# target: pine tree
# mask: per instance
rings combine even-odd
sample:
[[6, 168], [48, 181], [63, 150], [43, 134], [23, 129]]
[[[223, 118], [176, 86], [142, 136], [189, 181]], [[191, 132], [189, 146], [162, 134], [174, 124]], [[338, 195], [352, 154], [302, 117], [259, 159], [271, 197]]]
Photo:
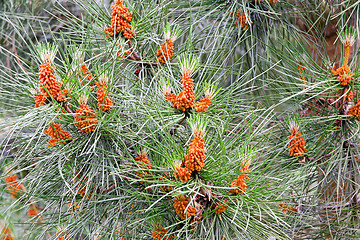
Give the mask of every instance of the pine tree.
[[[358, 146], [359, 104], [358, 67], [359, 1], [284, 1], [280, 0], [202, 1], [141, 0], [87, 1], [71, 0], [52, 4], [39, 0], [30, 12], [28, 3], [17, 1], [4, 4], [1, 35], [1, 100], [4, 119], [12, 121], [2, 124], [6, 133], [1, 144], [1, 190], [0, 239], [301, 239], [359, 238], [358, 211]], [[16, 11], [23, 12], [28, 20], [17, 18]], [[41, 6], [50, 11], [43, 13]]]

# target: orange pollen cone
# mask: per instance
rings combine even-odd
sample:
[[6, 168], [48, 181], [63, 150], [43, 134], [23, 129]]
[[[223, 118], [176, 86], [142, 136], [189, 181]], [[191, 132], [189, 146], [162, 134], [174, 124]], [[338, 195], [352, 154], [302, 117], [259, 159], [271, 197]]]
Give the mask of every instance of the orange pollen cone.
[[216, 210], [216, 213], [219, 214], [224, 213], [227, 207], [227, 199], [226, 199], [222, 202], [224, 203], [219, 204], [219, 205]]
[[351, 106], [346, 114], [349, 115], [353, 115], [356, 119], [360, 120], [360, 101], [359, 101], [353, 106]]
[[40, 67], [39, 74], [39, 78], [40, 86], [41, 86], [40, 90], [44, 97], [49, 97], [50, 94], [53, 98], [57, 98], [60, 88], [59, 84], [56, 80], [54, 73], [55, 69], [51, 64], [49, 60], [45, 60], [43, 64]]
[[175, 176], [173, 177], [175, 177], [182, 182], [185, 182], [189, 180], [191, 175], [191, 174], [188, 170], [187, 168], [179, 166], [177, 166], [175, 167], [176, 171], [173, 175]]
[[207, 111], [210, 106], [212, 102], [208, 97], [207, 97], [200, 99], [200, 102], [197, 102], [195, 106], [195, 111], [198, 112], [203, 112]]
[[[152, 169], [151, 164], [146, 154], [146, 151], [143, 151], [142, 154], [141, 154], [134, 159], [136, 161], [139, 163], [139, 167], [142, 168], [146, 167], [148, 169]], [[150, 174], [150, 172], [146, 170], [144, 171], [138, 172], [138, 174], [140, 178], [144, 178], [145, 176]]]
[[57, 144], [62, 143], [64, 144], [67, 140], [71, 139], [72, 136], [71, 135], [68, 131], [61, 130], [61, 126], [60, 124], [56, 124], [52, 122], [49, 127], [44, 133], [50, 136], [50, 141], [49, 139], [48, 147], [51, 147]]
[[352, 79], [354, 79], [353, 77], [354, 73], [352, 73], [348, 65], [346, 64], [343, 65], [343, 66], [335, 70], [335, 68], [331, 68], [331, 72], [336, 76], [338, 76], [337, 78], [341, 86], [345, 86], [349, 84]]
[[98, 120], [96, 117], [95, 111], [91, 109], [88, 105], [84, 104], [82, 104], [76, 112], [74, 125], [75, 124], [78, 128], [87, 133], [94, 131], [95, 131], [96, 125], [97, 127]]
[[205, 164], [204, 162], [206, 157], [205, 154], [205, 141], [202, 137], [201, 134], [195, 134], [195, 135], [194, 139], [192, 139], [190, 144], [189, 145], [189, 150], [188, 154], [184, 156], [183, 163], [184, 166], [192, 172], [195, 171], [200, 171]]
[[5, 180], [7, 183], [7, 188], [9, 192], [10, 193], [12, 198], [16, 198], [17, 197], [19, 193], [23, 192], [25, 190], [25, 186], [24, 188], [23, 184], [18, 183], [17, 180], [18, 178], [16, 174], [9, 176], [5, 178]]
[[98, 88], [97, 92], [97, 96], [98, 104], [97, 102], [98, 108], [102, 111], [106, 111], [111, 110], [113, 106], [113, 102], [112, 101], [107, 95], [107, 85], [105, 84], [96, 83], [96, 84]]
[[300, 132], [293, 128], [292, 127], [291, 134], [288, 138], [290, 140], [289, 145], [289, 154], [291, 157], [295, 157], [303, 155], [307, 150], [306, 148], [305, 150], [305, 141]]
[[81, 82], [85, 85], [85, 84], [89, 84], [90, 87], [94, 86], [93, 85], [92, 78], [93, 78], [89, 70], [87, 65], [85, 64], [83, 64], [80, 69], [79, 77]]
[[179, 109], [183, 111], [187, 110], [185, 109], [193, 108], [195, 104], [195, 100], [193, 83], [193, 79], [191, 79], [189, 75], [185, 74], [182, 78], [181, 76], [182, 82], [181, 80], [183, 91], [176, 95], [169, 93], [165, 93], [165, 95], [166, 101], [170, 100], [173, 102], [173, 106], [175, 109]]
[[163, 228], [159, 229], [161, 228], [155, 228], [153, 232], [152, 233], [153, 240], [171, 240], [175, 238], [170, 236], [167, 233], [167, 229], [163, 227]]
[[241, 27], [244, 31], [245, 30], [248, 28], [249, 23], [251, 23], [250, 19], [247, 17], [245, 13], [243, 13], [237, 12], [236, 17], [237, 15], [237, 18], [235, 22], [235, 23], [237, 27]]
[[162, 44], [160, 50], [159, 48], [156, 55], [158, 60], [160, 64], [163, 64], [170, 61], [173, 54], [174, 50], [173, 42], [171, 40], [168, 40]]
[[[175, 210], [175, 211], [182, 220], [186, 219], [192, 216], [195, 216], [196, 210], [194, 207], [190, 206], [188, 206], [189, 201], [188, 197], [184, 196], [185, 195], [181, 195], [176, 197], [175, 197], [173, 206]], [[186, 213], [185, 211], [186, 209]]]
[[241, 173], [243, 173], [243, 175], [238, 175], [236, 179], [232, 181], [231, 186], [235, 186], [235, 188], [230, 189], [230, 193], [233, 194], [241, 194], [245, 192], [247, 188], [247, 183], [246, 185], [245, 181], [251, 179], [247, 176], [245, 176], [245, 174], [250, 172], [250, 169], [248, 168], [250, 163], [243, 162], [242, 164], [242, 168], [240, 170]]
[[44, 97], [44, 95], [40, 93], [36, 93], [34, 96], [35, 106], [35, 108], [45, 105], [47, 103], [47, 99], [45, 95]]
[[132, 15], [131, 14], [128, 10], [123, 4], [123, 1], [119, 1], [117, 0], [113, 6], [112, 5], [111, 23], [111, 27], [105, 29], [104, 31], [107, 35], [112, 37], [112, 36], [120, 34], [118, 33], [123, 33], [124, 37], [124, 38], [129, 39], [133, 38], [135, 36], [135, 32], [132, 27], [130, 23], [132, 19]]

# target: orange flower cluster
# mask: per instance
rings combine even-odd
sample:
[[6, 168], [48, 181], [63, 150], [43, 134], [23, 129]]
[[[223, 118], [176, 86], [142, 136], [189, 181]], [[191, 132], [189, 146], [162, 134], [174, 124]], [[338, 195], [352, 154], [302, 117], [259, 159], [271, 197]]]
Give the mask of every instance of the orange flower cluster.
[[181, 181], [181, 182], [185, 182], [189, 180], [191, 175], [191, 173], [187, 170], [189, 169], [185, 167], [180, 165], [181, 164], [177, 164], [175, 167], [175, 173], [173, 174], [175, 178]]
[[56, 78], [54, 74], [55, 68], [56, 67], [52, 66], [50, 59], [46, 59], [40, 67], [39, 74], [39, 81], [41, 86], [40, 90], [43, 96], [47, 97], [51, 96], [56, 99], [60, 90], [60, 86], [58, 82], [57, 83]]
[[276, 7], [276, 3], [280, 1], [278, 0], [269, 0], [269, 2], [271, 5], [275, 5]]
[[[45, 105], [48, 101], [48, 98], [41, 93], [35, 93], [34, 98], [35, 104], [35, 108]], [[60, 89], [57, 95], [56, 100], [60, 102], [66, 101], [64, 100], [69, 96], [68, 91], [67, 89]], [[61, 87], [61, 84], [60, 85]]]
[[168, 235], [167, 233], [167, 229], [163, 227], [163, 228], [159, 229], [161, 228], [155, 228], [153, 232], [152, 233], [153, 240], [171, 240], [175, 238], [173, 237]]
[[282, 208], [282, 210], [283, 212], [287, 214], [292, 211], [295, 212], [299, 211], [298, 210], [298, 208], [296, 207], [292, 207], [291, 205], [287, 205], [287, 204], [282, 203], [278, 205]]
[[35, 93], [34, 98], [35, 104], [35, 108], [45, 105], [47, 103], [47, 99], [46, 96], [45, 96], [41, 93]]
[[1, 230], [0, 235], [0, 240], [14, 240], [16, 239], [11, 236], [12, 231], [7, 227], [6, 226]]
[[246, 191], [247, 186], [245, 182], [246, 179], [250, 179], [246, 176], [244, 176], [238, 175], [236, 179], [232, 181], [231, 185], [234, 186], [236, 186], [236, 188], [231, 189], [230, 192], [232, 194], [238, 194], [242, 193]]
[[79, 187], [76, 188], [80, 196], [85, 199], [90, 199], [94, 200], [95, 198], [94, 193], [89, 190], [87, 190], [89, 189], [85, 186], [81, 188]]
[[306, 77], [304, 76], [305, 72], [303, 65], [303, 63], [302, 65], [299, 61], [299, 65], [298, 63], [297, 67], [300, 73], [301, 77], [301, 78], [305, 83], [306, 81]]
[[61, 130], [61, 126], [60, 124], [56, 124], [53, 122], [51, 122], [49, 127], [44, 133], [50, 136], [50, 139], [48, 143], [48, 147], [51, 147], [59, 143], [64, 143], [72, 137], [70, 133], [67, 131]]
[[[144, 167], [145, 165], [148, 169], [152, 169], [151, 164], [147, 156], [147, 151], [145, 150], [143, 150], [141, 154], [134, 159], [136, 161], [139, 163], [139, 167]], [[138, 174], [140, 178], [144, 178], [144, 175], [148, 175], [151, 173], [148, 171], [141, 171], [143, 172], [138, 172]]]
[[45, 105], [48, 101], [49, 97], [51, 96], [57, 100], [58, 101], [65, 101], [65, 98], [68, 97], [68, 92], [66, 89], [62, 89], [62, 84], [58, 82], [57, 82], [56, 78], [54, 74], [55, 68], [52, 64], [52, 62], [48, 56], [44, 61], [39, 70], [39, 72], [40, 92], [35, 93], [34, 98], [35, 104], [35, 108]]
[[195, 104], [195, 97], [194, 92], [193, 79], [191, 79], [190, 74], [183, 74], [183, 77], [180, 78], [183, 80], [181, 80], [183, 91], [178, 94], [179, 95], [172, 94], [169, 92], [165, 92], [165, 96], [166, 100], [167, 101], [171, 100], [174, 104], [173, 107], [177, 109], [181, 109], [184, 113], [186, 109], [194, 108], [193, 107]]
[[[350, 101], [354, 98], [354, 94], [353, 91], [349, 90], [351, 91], [347, 91], [347, 89], [345, 89], [343, 100], [346, 101], [344, 100]], [[342, 96], [343, 92], [342, 90], [344, 89], [339, 89], [338, 92], [339, 96]]]
[[38, 215], [40, 212], [38, 209], [34, 208], [30, 207], [32, 208], [29, 208], [28, 213], [28, 218], [32, 218]]
[[76, 111], [75, 120], [74, 124], [83, 131], [87, 133], [94, 131], [95, 131], [96, 125], [97, 127], [98, 120], [96, 117], [95, 111], [90, 108], [86, 103], [86, 101], [81, 101], [80, 104], [79, 109]]
[[68, 207], [73, 209], [73, 210], [81, 208], [80, 207], [80, 206], [76, 204], [76, 201], [74, 205], [74, 207], [71, 202], [68, 202]]
[[67, 89], [61, 89], [58, 94], [57, 97], [57, 101], [61, 102], [65, 101], [65, 99], [69, 96], [68, 91]]
[[[164, 92], [164, 95], [167, 103], [170, 99], [173, 103], [176, 101], [177, 95], [171, 93], [171, 92], [170, 88], [169, 90]], [[175, 109], [175, 104], [174, 107]]]
[[18, 177], [17, 176], [16, 174], [9, 176], [5, 178], [5, 180], [7, 183], [7, 188], [9, 192], [10, 193], [12, 198], [16, 198], [17, 197], [19, 193], [23, 192], [25, 189], [24, 185], [17, 182]]
[[226, 199], [222, 202], [224, 203], [222, 203], [218, 206], [216, 210], [216, 214], [219, 214], [224, 213], [227, 207], [227, 202], [228, 200]]
[[160, 50], [159, 48], [156, 55], [158, 60], [160, 64], [163, 64], [170, 61], [174, 51], [174, 47], [173, 44], [172, 39], [168, 39], [167, 41], [162, 44]]
[[[69, 233], [65, 235], [63, 235], [57, 238], [59, 239], [57, 240], [65, 240], [65, 237], [66, 239], [69, 235]], [[58, 233], [62, 230], [60, 229], [59, 229], [56, 234], [57, 236], [60, 234]]]
[[117, 44], [118, 49], [115, 49], [115, 52], [118, 57], [122, 59], [126, 57], [127, 55], [131, 53], [131, 50], [123, 50], [120, 48], [120, 44]]
[[[182, 220], [186, 219], [192, 216], [195, 216], [196, 210], [194, 207], [190, 206], [188, 206], [189, 202], [189, 198], [183, 195], [179, 195], [174, 198], [174, 202], [173, 206], [175, 210], [175, 211]], [[186, 213], [185, 211], [186, 209]]]
[[194, 131], [194, 139], [192, 139], [190, 144], [189, 145], [189, 150], [188, 154], [184, 156], [183, 163], [183, 165], [190, 171], [190, 175], [193, 171], [200, 171], [203, 166], [204, 168], [204, 162], [206, 157], [205, 154], [205, 140], [202, 136], [202, 135], [201, 131]]
[[120, 59], [122, 59], [126, 57], [127, 55], [131, 53], [131, 51], [129, 50], [127, 50], [123, 52], [119, 51], [115, 51], [115, 52]]
[[352, 100], [354, 96], [353, 91], [349, 91], [346, 97], [348, 101], [351, 101]]
[[241, 27], [244, 31], [245, 30], [247, 29], [249, 24], [252, 23], [248, 17], [247, 17], [245, 13], [242, 13], [238, 11], [236, 15], [237, 17], [236, 21], [235, 22], [235, 23], [237, 27]]
[[80, 72], [78, 76], [79, 76], [80, 80], [83, 84], [89, 84], [90, 87], [94, 86], [93, 85], [92, 78], [93, 80], [93, 78], [88, 68], [87, 64], [83, 64], [80, 69]]
[[292, 127], [291, 130], [291, 135], [287, 138], [290, 140], [289, 145], [289, 154], [291, 157], [295, 157], [303, 155], [307, 150], [306, 148], [305, 150], [305, 141], [301, 134], [296, 127]]
[[57, 239], [60, 240], [65, 240], [65, 238], [70, 234], [66, 234], [66, 235], [61, 236]]
[[210, 99], [206, 97], [202, 99], [201, 98], [199, 103], [198, 101], [195, 106], [195, 111], [198, 112], [204, 112], [209, 108], [211, 103], [212, 103], [211, 99]]
[[124, 38], [129, 39], [133, 38], [135, 36], [135, 32], [130, 23], [132, 19], [132, 15], [131, 14], [128, 10], [123, 4], [123, 0], [116, 0], [114, 5], [112, 7], [111, 23], [111, 27], [105, 29], [104, 32], [109, 36], [113, 37], [115, 35], [113, 34], [118, 35], [119, 33], [123, 33]]
[[207, 90], [205, 92], [205, 97], [201, 99], [200, 98], [200, 102], [197, 102], [195, 106], [195, 111], [198, 112], [203, 112], [207, 111], [210, 106], [212, 102], [213, 93], [211, 91]]
[[247, 188], [247, 184], [244, 182], [247, 180], [249, 180], [249, 177], [244, 175], [249, 172], [250, 172], [250, 169], [248, 168], [250, 163], [247, 163], [243, 162], [242, 165], [243, 165], [240, 171], [242, 174], [243, 175], [238, 175], [236, 179], [232, 181], [231, 186], [236, 186], [236, 188], [230, 189], [230, 193], [233, 194], [241, 194], [245, 192]]
[[[86, 186], [83, 182], [83, 180], [85, 180], [89, 177], [85, 176], [85, 177], [81, 179], [82, 174], [80, 173], [79, 173], [75, 176], [77, 176], [74, 180], [74, 184], [76, 184], [76, 189], [78, 193], [82, 198], [86, 199], [90, 199], [94, 200], [95, 198], [95, 193], [91, 189], [89, 190], [88, 186]], [[71, 203], [68, 203], [69, 207], [71, 206]], [[95, 186], [92, 186], [93, 189], [95, 189]], [[76, 206], [76, 208], [79, 208], [79, 206]], [[79, 179], [78, 183], [77, 180], [77, 179]]]
[[356, 101], [358, 102], [353, 106], [350, 107], [346, 114], [349, 115], [353, 115], [356, 119], [360, 120], [360, 101]]
[[348, 85], [353, 78], [354, 73], [352, 73], [348, 65], [346, 64], [343, 65], [343, 66], [335, 70], [335, 67], [331, 68], [331, 72], [336, 76], [338, 76], [337, 78], [339, 81], [340, 85], [344, 86]]
[[97, 88], [97, 96], [98, 104], [97, 102], [98, 108], [102, 111], [106, 111], [111, 110], [113, 106], [113, 102], [112, 101], [107, 95], [107, 90], [108, 86], [106, 82], [104, 81], [98, 81], [100, 82], [96, 82]]

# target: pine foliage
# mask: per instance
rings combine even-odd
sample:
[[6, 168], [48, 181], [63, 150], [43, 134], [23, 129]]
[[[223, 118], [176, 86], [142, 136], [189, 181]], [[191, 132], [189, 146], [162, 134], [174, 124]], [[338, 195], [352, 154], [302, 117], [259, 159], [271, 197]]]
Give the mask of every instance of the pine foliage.
[[360, 116], [358, 70], [360, 1], [242, 0], [193, 1], [151, 0], [117, 0], [21, 1], [13, 0], [2, 4], [1, 12], [0, 49], [1, 68], [0, 73], [1, 132], [0, 171], [0, 239], [306, 239], [359, 238], [359, 122]]

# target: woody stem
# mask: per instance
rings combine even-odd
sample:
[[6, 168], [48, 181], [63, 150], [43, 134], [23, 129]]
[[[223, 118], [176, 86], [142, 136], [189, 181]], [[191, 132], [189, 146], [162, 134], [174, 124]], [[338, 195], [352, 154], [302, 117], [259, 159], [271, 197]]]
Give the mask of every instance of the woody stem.
[[73, 114], [73, 113], [69, 107], [66, 103], [63, 103], [62, 105], [64, 109], [65, 109], [67, 113], [69, 113]]
[[141, 59], [141, 58], [133, 49], [132, 43], [130, 39], [128, 42], [127, 42], [131, 52], [132, 52], [132, 56], [133, 55], [135, 59], [133, 60], [137, 60], [140, 61]]
[[171, 135], [176, 134], [178, 126], [181, 126], [179, 125], [183, 124], [187, 117], [186, 113], [184, 117], [184, 118], [181, 119], [175, 126], [175, 128], [170, 131]]

